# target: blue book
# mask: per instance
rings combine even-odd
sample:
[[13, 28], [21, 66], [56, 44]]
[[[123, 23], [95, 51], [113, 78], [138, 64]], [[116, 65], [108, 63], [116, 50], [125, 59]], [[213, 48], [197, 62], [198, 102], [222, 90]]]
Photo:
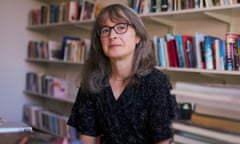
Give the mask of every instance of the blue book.
[[208, 35], [204, 37], [204, 43], [205, 55], [205, 59], [206, 69], [214, 69], [214, 65], [213, 52], [213, 43], [217, 38], [213, 36]]
[[167, 65], [166, 60], [165, 49], [165, 47], [166, 49], [165, 44], [166, 46], [165, 41], [163, 37], [159, 37], [158, 40], [158, 44], [157, 42], [158, 46], [158, 50], [159, 64], [161, 67], [166, 67]]
[[177, 54], [179, 63], [179, 67], [186, 67], [186, 64], [184, 56], [184, 49], [183, 44], [182, 35], [178, 34], [174, 36], [176, 44]]
[[219, 53], [220, 57], [220, 64], [221, 70], [225, 70], [225, 41], [221, 39], [220, 38], [219, 45], [219, 51], [220, 55]]

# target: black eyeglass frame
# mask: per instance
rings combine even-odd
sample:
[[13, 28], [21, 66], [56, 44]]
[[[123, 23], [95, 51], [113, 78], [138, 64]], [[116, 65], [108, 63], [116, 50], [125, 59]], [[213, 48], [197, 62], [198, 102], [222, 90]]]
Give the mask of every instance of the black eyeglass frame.
[[[129, 25], [133, 25], [134, 24], [126, 23], [118, 23], [113, 26], [104, 26], [97, 30], [97, 35], [100, 37], [108, 37], [110, 34], [112, 30], [112, 29], [118, 34], [122, 34], [127, 32], [128, 31], [128, 27]], [[120, 25], [123, 24], [127, 26], [126, 31], [122, 32], [119, 33], [115, 28], [116, 26]], [[101, 36], [101, 32], [103, 28], [109, 28], [109, 34], [105, 36]]]

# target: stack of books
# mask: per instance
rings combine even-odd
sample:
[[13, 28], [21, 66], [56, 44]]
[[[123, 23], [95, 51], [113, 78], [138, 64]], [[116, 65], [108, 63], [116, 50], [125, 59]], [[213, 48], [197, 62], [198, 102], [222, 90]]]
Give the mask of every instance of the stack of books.
[[177, 120], [173, 121], [171, 126], [174, 131], [174, 134], [172, 143], [197, 144], [204, 144], [219, 143], [217, 144], [233, 143], [235, 144], [240, 142], [240, 107], [239, 109], [240, 101], [240, 86], [235, 85], [217, 84], [203, 84], [180, 82], [176, 82], [175, 88], [170, 92], [176, 96], [178, 103], [184, 103], [188, 102], [193, 104], [193, 111], [190, 120]]

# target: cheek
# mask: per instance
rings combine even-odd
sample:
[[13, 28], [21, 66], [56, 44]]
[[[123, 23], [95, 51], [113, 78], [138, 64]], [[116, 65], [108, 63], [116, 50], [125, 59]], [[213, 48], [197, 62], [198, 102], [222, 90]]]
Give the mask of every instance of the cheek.
[[108, 44], [106, 40], [101, 40], [101, 45], [104, 53], [106, 53], [107, 49], [108, 49], [107, 46]]
[[124, 40], [128, 47], [133, 48], [137, 47], [136, 46], [137, 41], [135, 35], [128, 35], [130, 36], [123, 38], [126, 40]]

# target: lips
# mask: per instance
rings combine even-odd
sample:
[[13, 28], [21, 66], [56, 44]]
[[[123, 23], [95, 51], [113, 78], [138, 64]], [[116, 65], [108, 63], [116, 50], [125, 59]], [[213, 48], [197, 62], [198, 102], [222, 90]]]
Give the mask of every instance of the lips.
[[112, 44], [108, 47], [112, 48], [113, 47], [118, 47], [122, 45], [119, 44]]

